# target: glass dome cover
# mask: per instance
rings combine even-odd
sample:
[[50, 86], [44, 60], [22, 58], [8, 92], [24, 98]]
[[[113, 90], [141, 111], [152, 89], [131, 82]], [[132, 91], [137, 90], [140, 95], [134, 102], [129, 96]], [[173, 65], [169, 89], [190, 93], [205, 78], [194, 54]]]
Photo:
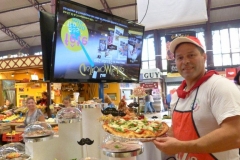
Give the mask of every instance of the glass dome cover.
[[116, 152], [125, 152], [137, 150], [140, 150], [142, 147], [143, 146], [141, 142], [136, 140], [131, 140], [124, 138], [119, 137], [106, 133], [106, 134], [103, 139], [102, 145], [102, 150], [105, 151], [118, 153]]
[[11, 143], [3, 145], [0, 149], [0, 160], [11, 160], [9, 159], [14, 160], [30, 160], [30, 156], [26, 154], [25, 153], [25, 146], [21, 143]]
[[70, 123], [79, 122], [81, 120], [82, 116], [81, 112], [78, 108], [74, 107], [67, 107], [69, 108], [64, 108], [57, 112], [56, 119], [57, 122], [60, 123]]
[[40, 138], [50, 136], [54, 134], [53, 130], [52, 129], [51, 125], [45, 122], [41, 122], [37, 121], [33, 123], [28, 125], [25, 129], [23, 135], [24, 138]]

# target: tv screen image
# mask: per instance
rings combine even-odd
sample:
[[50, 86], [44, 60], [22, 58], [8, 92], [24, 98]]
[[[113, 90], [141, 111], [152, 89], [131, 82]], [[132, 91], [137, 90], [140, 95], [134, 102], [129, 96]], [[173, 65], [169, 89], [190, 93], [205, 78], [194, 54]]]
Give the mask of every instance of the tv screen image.
[[55, 37], [53, 57], [53, 68], [52, 82], [62, 82], [66, 81], [79, 82], [138, 82], [141, 65], [142, 44], [143, 42], [144, 27], [122, 18], [76, 3], [65, 0], [58, 0], [56, 7], [56, 15], [55, 30], [56, 32]]

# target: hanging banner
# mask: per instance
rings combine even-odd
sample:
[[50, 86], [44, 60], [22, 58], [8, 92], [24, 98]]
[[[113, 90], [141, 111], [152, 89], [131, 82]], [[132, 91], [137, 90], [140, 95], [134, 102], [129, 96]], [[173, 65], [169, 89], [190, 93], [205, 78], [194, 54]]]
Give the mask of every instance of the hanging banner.
[[196, 36], [196, 32], [194, 31], [188, 31], [184, 32], [170, 33], [165, 35], [166, 43], [167, 55], [166, 53], [167, 58], [166, 56], [167, 62], [167, 70], [168, 78], [169, 76], [173, 77], [169, 74], [178, 73], [176, 65], [174, 58], [174, 53], [171, 53], [170, 51], [170, 47], [171, 41], [178, 37], [192, 36]]

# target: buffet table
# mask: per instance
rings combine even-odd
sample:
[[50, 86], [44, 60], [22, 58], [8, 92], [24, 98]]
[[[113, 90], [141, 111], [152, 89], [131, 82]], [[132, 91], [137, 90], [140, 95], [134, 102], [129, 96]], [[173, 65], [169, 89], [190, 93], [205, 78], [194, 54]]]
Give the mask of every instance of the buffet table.
[[[58, 136], [53, 136], [53, 138], [46, 141], [30, 142], [26, 142], [26, 152], [35, 160], [55, 160], [53, 159], [61, 160], [76, 159], [74, 158], [80, 159], [86, 157], [94, 157], [98, 158], [102, 160], [107, 160], [108, 158], [102, 152], [100, 148], [105, 134], [98, 119], [101, 115], [101, 108], [88, 108], [82, 110], [82, 121], [73, 123], [62, 123], [58, 124], [59, 129]], [[88, 138], [95, 141], [92, 145], [86, 145], [82, 146], [77, 143], [83, 138]]]
[[[165, 157], [165, 154], [162, 154], [155, 146], [152, 142], [143, 142], [143, 151], [140, 155], [136, 155], [131, 158], [120, 158], [110, 157], [103, 154], [102, 145], [106, 137], [106, 132], [102, 128], [101, 124], [99, 121], [99, 119], [102, 115], [100, 108], [83, 108], [82, 111], [82, 118], [80, 122], [68, 123], [58, 123], [59, 132], [58, 130], [59, 136], [54, 136], [50, 139], [46, 141], [39, 141], [35, 143], [33, 142], [26, 142], [26, 152], [35, 160], [55, 160], [53, 159], [61, 160], [65, 160], [77, 158], [77, 160], [86, 157], [95, 157], [102, 160], [130, 160], [128, 159], [135, 160], [165, 160], [165, 158], [163, 159], [160, 157]], [[90, 145], [79, 145], [79, 141], [84, 138], [88, 138], [95, 142]], [[171, 126], [171, 120], [163, 120], [170, 126]]]

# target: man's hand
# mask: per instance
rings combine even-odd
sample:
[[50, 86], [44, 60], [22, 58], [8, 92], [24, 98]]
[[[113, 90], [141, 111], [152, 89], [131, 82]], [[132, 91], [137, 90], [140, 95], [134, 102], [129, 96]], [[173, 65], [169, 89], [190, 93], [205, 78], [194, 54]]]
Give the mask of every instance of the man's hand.
[[176, 154], [182, 151], [181, 147], [183, 142], [176, 139], [177, 138], [167, 137], [158, 137], [160, 138], [156, 138], [153, 142], [157, 148], [168, 155], [171, 155]]

